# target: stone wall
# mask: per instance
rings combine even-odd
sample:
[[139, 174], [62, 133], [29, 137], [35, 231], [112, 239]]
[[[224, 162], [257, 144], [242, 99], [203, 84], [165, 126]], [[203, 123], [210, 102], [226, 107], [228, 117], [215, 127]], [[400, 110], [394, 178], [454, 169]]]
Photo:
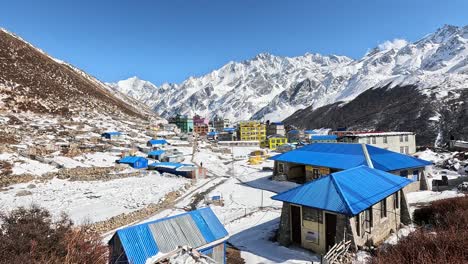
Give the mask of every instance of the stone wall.
[[281, 213], [279, 229], [277, 235], [277, 239], [279, 243], [280, 244], [284, 246], [289, 246], [291, 243], [291, 239], [290, 218], [290, 207], [289, 203], [287, 203], [283, 202], [282, 213]]

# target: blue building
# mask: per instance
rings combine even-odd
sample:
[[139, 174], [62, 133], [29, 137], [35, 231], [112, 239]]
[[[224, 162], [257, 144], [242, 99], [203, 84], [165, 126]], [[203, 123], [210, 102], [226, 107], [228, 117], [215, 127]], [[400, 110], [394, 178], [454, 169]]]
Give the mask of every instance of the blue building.
[[117, 230], [108, 243], [110, 252], [109, 257], [109, 263], [116, 264], [145, 264], [148, 259], [158, 255], [162, 256], [174, 250], [179, 246], [188, 246], [194, 248], [213, 259], [218, 263], [226, 263], [226, 241], [229, 235], [225, 228], [210, 208], [206, 207], [193, 211], [170, 217], [165, 218], [150, 222], [132, 226]]
[[148, 154], [148, 158], [154, 159], [156, 160], [160, 160], [158, 161], [162, 160], [163, 157], [165, 153], [165, 150], [160, 149], [158, 150], [154, 150], [149, 152]]
[[129, 165], [133, 168], [138, 168], [136, 169], [143, 168], [147, 168], [148, 166], [148, 161], [147, 159], [143, 157], [133, 156], [126, 156], [117, 161], [117, 163], [122, 164], [127, 164]]
[[123, 133], [114, 131], [112, 132], [106, 132], [102, 134], [101, 133], [101, 137], [108, 139], [113, 139], [118, 138], [122, 136], [122, 134]]
[[337, 136], [335, 135], [326, 135], [312, 134], [308, 134], [308, 141], [311, 143], [336, 143], [337, 141]]
[[322, 176], [339, 171], [357, 167], [363, 165], [412, 179], [415, 183], [408, 187], [408, 191], [413, 191], [423, 189], [425, 181], [419, 181], [424, 175], [425, 166], [431, 165], [431, 162], [420, 159], [407, 155], [365, 144], [337, 143], [315, 143], [269, 158], [275, 161], [274, 168], [274, 177], [280, 177], [290, 181], [302, 183], [317, 179]]
[[285, 245], [296, 244], [318, 253], [324, 254], [336, 243], [343, 240], [350, 241], [353, 246], [358, 247], [380, 243], [387, 238], [389, 234], [397, 231], [401, 223], [410, 223], [410, 217], [403, 188], [413, 182], [411, 180], [363, 165], [331, 174], [271, 197], [273, 200], [283, 201], [283, 206], [278, 240], [280, 244]]
[[148, 168], [151, 170], [155, 170], [161, 173], [168, 173], [185, 177], [191, 177], [195, 176], [193, 175], [194, 171], [198, 168], [194, 165], [192, 164], [186, 164], [174, 162], [158, 162], [150, 164]]
[[161, 148], [168, 144], [168, 142], [164, 139], [152, 139], [148, 141], [147, 144], [148, 147], [157, 148]]

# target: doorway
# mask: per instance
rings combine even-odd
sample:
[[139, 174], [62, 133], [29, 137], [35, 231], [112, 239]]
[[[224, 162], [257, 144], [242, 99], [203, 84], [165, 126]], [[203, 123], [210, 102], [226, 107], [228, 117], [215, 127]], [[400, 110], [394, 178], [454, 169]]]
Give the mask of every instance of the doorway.
[[291, 211], [291, 237], [292, 243], [300, 245], [302, 241], [301, 240], [301, 210], [300, 206], [290, 205]]
[[325, 222], [326, 242], [326, 251], [330, 250], [329, 249], [335, 245], [336, 231], [336, 227], [337, 219], [336, 215], [327, 213], [325, 213]]

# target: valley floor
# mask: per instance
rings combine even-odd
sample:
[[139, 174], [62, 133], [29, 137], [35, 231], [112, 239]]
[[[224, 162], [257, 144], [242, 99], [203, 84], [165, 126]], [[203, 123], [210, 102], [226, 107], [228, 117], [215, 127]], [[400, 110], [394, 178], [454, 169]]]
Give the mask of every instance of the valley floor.
[[[171, 148], [176, 148], [184, 154], [185, 163], [203, 164], [208, 172], [207, 178], [194, 182], [185, 178], [128, 168], [116, 169], [114, 178], [82, 180], [82, 179], [50, 177], [49, 173], [56, 173], [61, 168], [114, 168], [119, 149], [90, 153], [69, 157], [56, 153], [46, 162], [40, 162], [12, 153], [0, 154], [0, 160], [12, 164], [12, 174], [30, 173], [35, 175], [35, 180], [10, 185], [0, 190], [0, 211], [7, 211], [19, 206], [27, 206], [34, 203], [46, 208], [56, 216], [63, 212], [67, 213], [77, 223], [93, 223], [105, 221], [113, 217], [147, 208], [150, 204], [161, 204], [170, 193], [178, 193], [177, 198], [151, 214], [143, 214], [139, 219], [110, 228], [103, 236], [106, 243], [116, 227], [128, 224], [139, 223], [173, 215], [209, 205], [207, 201], [210, 197], [218, 195], [222, 197], [223, 205], [211, 205], [213, 210], [229, 232], [229, 243], [240, 251], [240, 256], [248, 263], [303, 263], [320, 262], [320, 256], [299, 248], [286, 248], [275, 242], [275, 232], [278, 227], [282, 204], [269, 198], [275, 194], [293, 188], [297, 184], [286, 182], [278, 182], [270, 180], [272, 172], [262, 168], [274, 166], [272, 161], [266, 161], [259, 165], [249, 165], [246, 158], [235, 159], [232, 157], [241, 157], [256, 149], [245, 147], [232, 147], [233, 155], [213, 152], [207, 142], [199, 141], [196, 150], [183, 141], [171, 141]], [[428, 191], [413, 193], [407, 196], [411, 207], [433, 200], [460, 195], [455, 191], [448, 190], [443, 192]], [[366, 253], [359, 252], [356, 262], [366, 258]], [[390, 237], [387, 243], [396, 243], [396, 237]], [[400, 232], [409, 233], [412, 228], [408, 227]], [[140, 143], [149, 139], [141, 135]], [[432, 172], [437, 177], [441, 172], [436, 170]]]

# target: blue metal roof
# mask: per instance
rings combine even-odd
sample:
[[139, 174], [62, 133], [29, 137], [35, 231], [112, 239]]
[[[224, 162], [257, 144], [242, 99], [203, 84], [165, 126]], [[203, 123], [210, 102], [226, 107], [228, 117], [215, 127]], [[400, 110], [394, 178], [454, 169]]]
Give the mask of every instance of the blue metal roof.
[[[320, 166], [339, 169], [348, 169], [363, 165], [368, 165], [363, 149], [363, 144], [341, 143], [314, 143], [295, 150], [271, 157], [271, 160], [310, 165]], [[368, 145], [364, 145], [370, 157], [374, 168], [386, 171], [391, 171], [412, 168], [423, 167], [431, 164], [431, 162], [420, 159], [407, 155], [394, 152]]]
[[167, 141], [164, 139], [152, 139], [147, 142], [150, 143], [152, 145], [160, 145], [167, 144]]
[[208, 133], [207, 132], [207, 136], [214, 136], [218, 134], [219, 133], [213, 131]]
[[276, 125], [284, 125], [284, 123], [282, 122], [271, 122], [271, 124]]
[[337, 138], [337, 136], [335, 135], [316, 135], [314, 134], [310, 136], [311, 140], [336, 140]]
[[112, 132], [105, 132], [101, 135], [120, 135], [123, 133], [115, 131], [110, 131]]
[[157, 162], [149, 165], [149, 167], [160, 167], [171, 168], [176, 169], [185, 166], [195, 166], [192, 164], [187, 164], [171, 162]]
[[301, 132], [298, 130], [291, 130], [286, 133], [290, 134], [298, 134]]
[[146, 160], [146, 158], [137, 156], [126, 156], [122, 158], [119, 161], [119, 163], [122, 163], [127, 164], [134, 163], [140, 160]]
[[365, 165], [354, 168], [338, 172], [325, 176], [272, 197], [272, 199], [281, 201], [310, 207], [339, 213], [351, 216], [358, 214], [412, 182], [411, 180], [403, 177], [394, 175], [380, 170], [370, 168]]
[[224, 128], [223, 131], [228, 132], [233, 132], [237, 129], [233, 128]]
[[150, 155], [160, 155], [166, 152], [164, 151], [166, 150], [155, 150], [151, 151], [147, 154]]
[[129, 262], [135, 264], [144, 264], [148, 258], [155, 256], [158, 252], [166, 253], [174, 249], [182, 244], [197, 248], [223, 238], [227, 238], [228, 233], [211, 209], [207, 207], [193, 211], [170, 217], [165, 218], [150, 222], [128, 227], [118, 230], [109, 242], [109, 244], [115, 243], [115, 238], [117, 235], [122, 244], [124, 250]]
[[305, 130], [304, 133], [307, 134], [316, 134], [318, 133], [313, 130]]

